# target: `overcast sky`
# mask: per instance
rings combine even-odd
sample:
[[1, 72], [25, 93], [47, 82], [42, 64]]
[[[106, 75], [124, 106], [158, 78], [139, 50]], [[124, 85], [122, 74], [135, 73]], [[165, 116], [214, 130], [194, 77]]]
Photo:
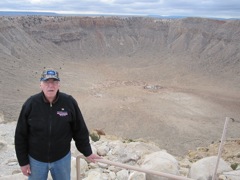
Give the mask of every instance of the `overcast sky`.
[[0, 0], [0, 11], [32, 11], [49, 12], [66, 13], [89, 14], [98, 14], [121, 15], [151, 15], [174, 16], [211, 17], [226, 18], [240, 18], [240, 0]]

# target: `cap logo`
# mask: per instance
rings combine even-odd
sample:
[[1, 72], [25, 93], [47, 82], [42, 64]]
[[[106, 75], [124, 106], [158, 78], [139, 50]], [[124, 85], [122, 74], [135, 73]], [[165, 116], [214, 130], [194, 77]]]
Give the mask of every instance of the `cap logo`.
[[55, 75], [56, 74], [55, 71], [49, 70], [49, 72], [48, 70], [46, 74], [49, 75]]

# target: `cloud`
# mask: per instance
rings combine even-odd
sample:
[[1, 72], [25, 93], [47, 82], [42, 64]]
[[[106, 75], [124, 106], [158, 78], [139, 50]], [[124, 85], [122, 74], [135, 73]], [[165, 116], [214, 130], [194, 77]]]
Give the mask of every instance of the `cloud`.
[[105, 3], [109, 4], [110, 2], [110, 4], [115, 2], [115, 0], [101, 0], [99, 1]]
[[240, 1], [238, 0], [219, 1], [213, 0], [197, 0], [199, 1], [188, 0], [136, 0], [80, 0], [15, 0], [14, 2], [11, 0], [1, 0], [0, 5], [0, 10], [42, 11], [63, 12], [85, 13], [106, 14], [112, 14], [119, 15], [117, 14], [136, 15], [147, 15], [151, 14], [158, 15], [163, 15], [188, 16], [213, 17], [236, 17], [240, 18]]
[[29, 2], [33, 4], [37, 3], [41, 3], [43, 1], [41, 0], [29, 0]]

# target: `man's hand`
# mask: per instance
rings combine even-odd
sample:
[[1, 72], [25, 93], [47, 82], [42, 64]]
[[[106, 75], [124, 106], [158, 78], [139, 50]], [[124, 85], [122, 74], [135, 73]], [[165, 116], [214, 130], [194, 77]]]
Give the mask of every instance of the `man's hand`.
[[88, 161], [95, 163], [96, 162], [95, 159], [101, 159], [101, 157], [95, 154], [91, 154], [90, 156], [86, 157]]
[[29, 176], [31, 173], [30, 165], [28, 164], [29, 165], [21, 166], [21, 170], [22, 172], [25, 176]]

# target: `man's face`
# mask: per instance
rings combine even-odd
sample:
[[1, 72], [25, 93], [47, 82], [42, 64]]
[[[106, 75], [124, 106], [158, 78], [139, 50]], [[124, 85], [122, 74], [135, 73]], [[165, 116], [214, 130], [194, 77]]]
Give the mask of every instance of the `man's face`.
[[45, 81], [41, 81], [40, 86], [41, 90], [43, 91], [45, 96], [47, 99], [51, 98], [51, 99], [55, 97], [60, 85], [59, 86], [59, 81], [57, 81], [54, 79], [49, 79]]

